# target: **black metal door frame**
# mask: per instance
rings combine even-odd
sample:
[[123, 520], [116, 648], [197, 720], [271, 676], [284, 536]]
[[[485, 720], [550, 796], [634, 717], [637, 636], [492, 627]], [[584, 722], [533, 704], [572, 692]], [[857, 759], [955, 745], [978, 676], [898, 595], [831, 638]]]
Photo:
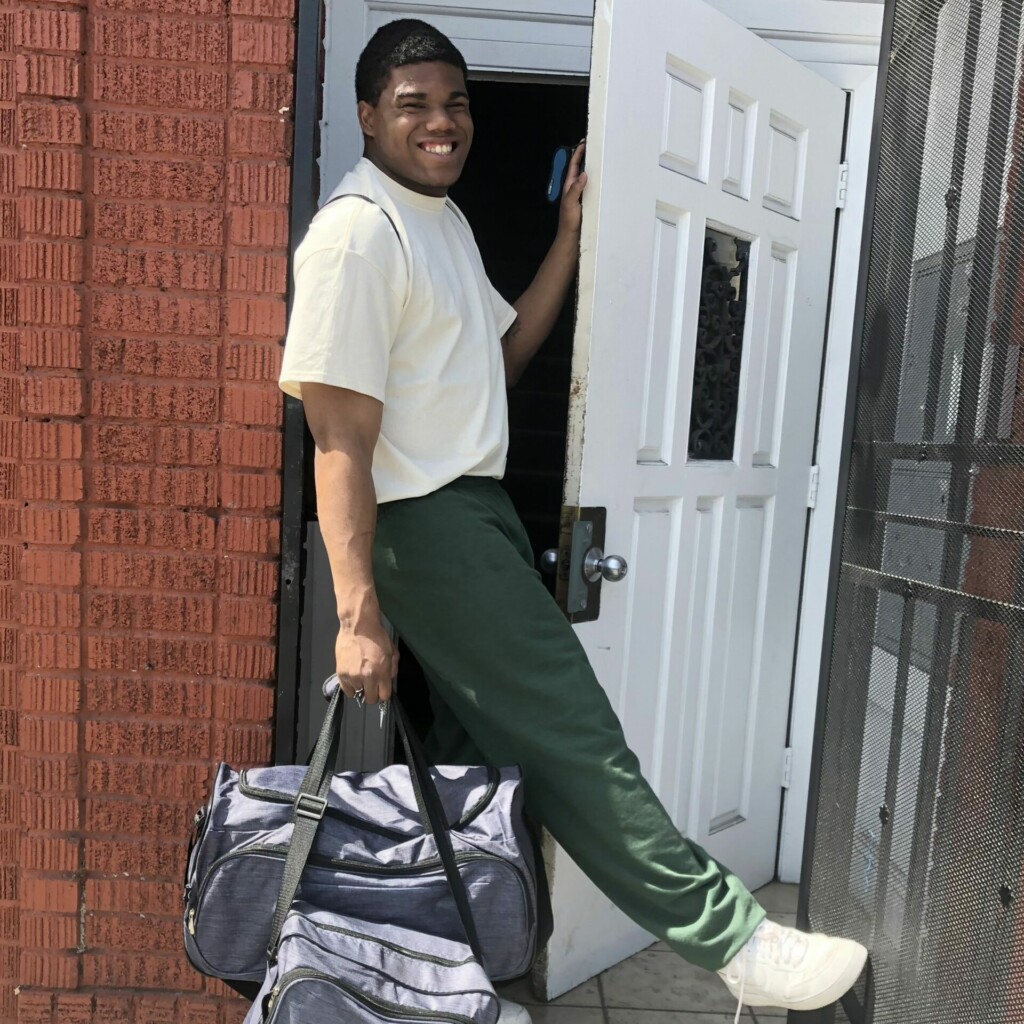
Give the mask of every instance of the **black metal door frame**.
[[[301, 401], [285, 396], [283, 424], [281, 557], [280, 565], [274, 758], [276, 764], [293, 763], [296, 752], [298, 687], [300, 678], [300, 629], [305, 561], [305, 525], [308, 518], [309, 493], [306, 484], [307, 430]], [[323, 41], [324, 13], [323, 0], [298, 0], [298, 21], [296, 37], [295, 104], [290, 215], [288, 291], [288, 308], [290, 313], [293, 290], [291, 271], [294, 253], [316, 211], [319, 191], [319, 128], [323, 74]]]

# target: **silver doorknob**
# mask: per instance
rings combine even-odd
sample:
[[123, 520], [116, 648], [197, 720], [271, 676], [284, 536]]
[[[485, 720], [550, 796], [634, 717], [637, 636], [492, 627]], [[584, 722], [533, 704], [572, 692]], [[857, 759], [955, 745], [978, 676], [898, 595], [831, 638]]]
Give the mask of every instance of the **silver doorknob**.
[[618, 555], [605, 555], [599, 547], [593, 547], [585, 554], [583, 573], [586, 579], [592, 583], [602, 577], [609, 582], [619, 582], [627, 575], [628, 567], [626, 560]]
[[544, 551], [541, 556], [540, 561], [540, 567], [542, 572], [548, 575], [553, 575], [556, 573], [559, 559], [559, 551], [556, 547]]

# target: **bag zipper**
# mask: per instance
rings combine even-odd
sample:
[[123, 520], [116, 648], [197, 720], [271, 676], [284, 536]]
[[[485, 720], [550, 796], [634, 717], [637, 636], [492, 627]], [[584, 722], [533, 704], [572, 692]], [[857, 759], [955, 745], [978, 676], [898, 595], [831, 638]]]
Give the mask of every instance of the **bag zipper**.
[[[444, 869], [440, 857], [429, 858], [414, 865], [389, 866], [383, 865], [370, 865], [334, 858], [311, 855], [306, 863], [321, 867], [338, 868], [355, 874], [398, 875], [412, 875], [431, 872], [435, 869]], [[269, 844], [256, 844], [244, 848], [230, 851], [216, 860], [207, 871], [193, 907], [189, 910], [189, 930], [194, 936], [197, 915], [203, 901], [209, 881], [222, 864], [236, 857], [252, 854], [262, 855], [282, 860], [286, 860], [288, 847]], [[495, 854], [463, 852], [455, 854], [456, 864], [480, 860], [490, 860], [497, 861], [515, 874], [528, 895], [529, 887], [520, 868]], [[528, 928], [533, 928], [533, 910], [530, 899], [525, 900]]]
[[408, 948], [372, 935], [317, 921], [302, 914], [303, 919], [317, 929], [326, 931], [372, 942], [376, 945], [417, 960], [428, 962], [440, 966], [456, 968], [476, 962], [476, 958], [472, 955], [462, 960], [454, 960]]
[[292, 984], [302, 980], [317, 980], [322, 981], [342, 990], [354, 1000], [397, 1021], [413, 1018], [436, 1021], [447, 1021], [453, 1024], [475, 1024], [472, 1018], [463, 1015], [406, 1006], [400, 1006], [378, 999], [356, 989], [325, 973], [309, 968], [297, 968], [287, 972], [271, 990], [268, 997], [264, 1017], [265, 1024], [270, 1024], [274, 1008], [282, 992]]
[[[410, 865], [393, 865], [369, 864], [337, 858], [332, 858], [310, 854], [307, 863], [316, 866], [341, 869], [352, 873], [387, 876], [392, 875], [412, 875], [431, 872], [435, 869], [444, 869], [440, 857], [431, 857]], [[271, 844], [254, 844], [243, 848], [232, 850], [218, 858], [209, 868], [198, 895], [197, 904], [202, 902], [209, 879], [222, 864], [236, 857], [252, 854], [266, 855], [275, 859], [286, 860], [288, 847]], [[522, 872], [512, 863], [496, 855], [482, 852], [463, 852], [455, 854], [456, 863], [480, 860], [494, 860], [504, 865], [522, 878]]]
[[[453, 824], [448, 827], [456, 831], [462, 830], [480, 815], [493, 799], [500, 782], [500, 773], [491, 766], [487, 766], [488, 780], [484, 793], [478, 801], [473, 805]], [[238, 787], [241, 795], [270, 802], [290, 805], [295, 803], [295, 794], [253, 785], [248, 779], [247, 770], [243, 769], [239, 776]], [[409, 839], [409, 833], [388, 828], [328, 805], [325, 814], [346, 822], [390, 838]]]
[[190, 879], [193, 867], [193, 859], [201, 845], [212, 817], [211, 811], [214, 795], [212, 791], [207, 803], [199, 807], [194, 816], [190, 827], [187, 851], [185, 862], [185, 876], [183, 884], [182, 897], [183, 903], [187, 905], [191, 891], [191, 884]]

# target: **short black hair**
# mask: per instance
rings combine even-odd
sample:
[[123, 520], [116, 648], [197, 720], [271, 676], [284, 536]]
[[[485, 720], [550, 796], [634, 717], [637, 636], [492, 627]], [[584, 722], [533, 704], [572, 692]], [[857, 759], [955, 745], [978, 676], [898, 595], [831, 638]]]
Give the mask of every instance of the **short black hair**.
[[462, 54], [450, 39], [432, 25], [417, 19], [399, 19], [386, 24], [376, 31], [363, 50], [357, 62], [355, 82], [357, 101], [364, 101], [376, 106], [393, 68], [419, 63], [440, 62], [451, 64], [461, 70], [464, 79], [468, 77], [467, 65]]

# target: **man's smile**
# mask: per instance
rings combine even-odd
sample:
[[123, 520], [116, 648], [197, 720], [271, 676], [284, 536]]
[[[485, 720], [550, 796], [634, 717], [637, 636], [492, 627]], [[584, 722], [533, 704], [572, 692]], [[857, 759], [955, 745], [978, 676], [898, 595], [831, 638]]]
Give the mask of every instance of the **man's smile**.
[[418, 144], [419, 148], [432, 155], [441, 157], [450, 156], [457, 145], [454, 141], [426, 141]]

